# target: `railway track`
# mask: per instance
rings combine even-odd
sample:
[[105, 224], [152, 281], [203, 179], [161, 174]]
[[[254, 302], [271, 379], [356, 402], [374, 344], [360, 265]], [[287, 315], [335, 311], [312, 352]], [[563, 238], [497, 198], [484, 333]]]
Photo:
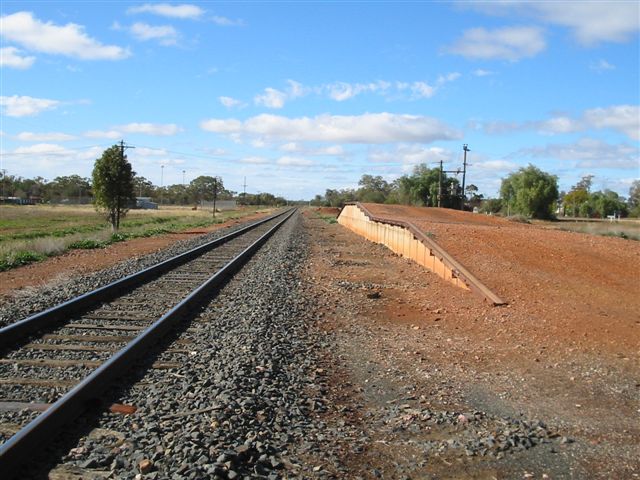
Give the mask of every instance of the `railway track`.
[[[0, 430], [4, 442], [0, 447], [0, 472], [8, 472], [26, 459], [31, 451], [56, 433], [62, 426], [85, 411], [113, 381], [124, 374], [137, 358], [141, 357], [182, 319], [206, 299], [242, 265], [296, 210], [289, 210], [249, 225], [232, 233], [137, 273], [1, 329], [0, 334], [0, 411], [43, 411], [25, 425], [16, 425], [13, 431], [5, 425]], [[178, 345], [172, 353], [178, 356], [188, 353], [188, 345]], [[155, 362], [153, 368], [172, 368], [170, 363]]]

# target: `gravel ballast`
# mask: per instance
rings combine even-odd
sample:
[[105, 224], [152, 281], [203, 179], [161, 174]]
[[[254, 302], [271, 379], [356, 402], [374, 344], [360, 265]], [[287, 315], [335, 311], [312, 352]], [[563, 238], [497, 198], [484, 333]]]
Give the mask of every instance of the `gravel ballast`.
[[144, 478], [238, 478], [244, 476], [271, 478], [301, 475], [306, 468], [309, 475], [321, 474], [323, 469], [298, 457], [315, 457], [314, 448], [306, 441], [311, 431], [322, 429], [316, 416], [325, 409], [323, 370], [318, 367], [317, 353], [324, 341], [309, 328], [309, 307], [297, 291], [299, 283], [299, 267], [305, 256], [306, 241], [297, 215], [286, 223], [254, 258], [191, 323], [189, 330], [182, 333], [179, 338], [189, 340], [188, 352], [180, 356], [173, 353], [159, 355], [159, 361], [180, 359], [180, 368], [147, 371], [131, 389], [110, 392], [113, 402], [136, 406], [135, 414], [124, 415], [107, 412], [101, 415], [93, 433], [82, 437], [68, 452], [60, 469], [82, 469], [113, 478], [133, 478], [144, 473]]

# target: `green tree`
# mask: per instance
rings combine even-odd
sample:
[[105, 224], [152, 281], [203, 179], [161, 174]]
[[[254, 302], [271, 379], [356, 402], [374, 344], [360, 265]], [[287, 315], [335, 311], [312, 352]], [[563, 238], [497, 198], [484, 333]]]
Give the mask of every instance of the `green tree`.
[[59, 176], [47, 184], [44, 197], [49, 201], [59, 202], [64, 199], [71, 200], [75, 203], [80, 203], [82, 196], [90, 196], [91, 192], [91, 186], [90, 179], [82, 177], [78, 175], [72, 175], [70, 176]]
[[619, 196], [616, 192], [609, 190], [605, 190], [592, 193], [592, 209], [594, 214], [601, 218], [605, 218], [610, 215], [626, 216], [628, 213], [627, 205], [623, 197]]
[[590, 199], [590, 195], [587, 190], [574, 188], [568, 193], [563, 197], [563, 202], [566, 208], [571, 208], [571, 213], [574, 217], [584, 211], [584, 205], [588, 203]]
[[95, 210], [104, 212], [114, 232], [118, 231], [121, 218], [125, 216], [131, 203], [135, 202], [134, 179], [135, 173], [119, 145], [114, 145], [103, 152], [102, 157], [96, 160], [92, 174]]
[[558, 196], [558, 190], [557, 177], [544, 172], [533, 165], [529, 165], [518, 170], [502, 180], [500, 192], [500, 198], [508, 205], [509, 211], [536, 218], [547, 219], [553, 217], [553, 208]]
[[629, 191], [628, 205], [629, 209], [630, 215], [636, 217], [640, 217], [640, 179], [638, 179], [633, 181]]
[[[440, 168], [428, 168], [425, 164], [415, 165], [411, 176], [406, 175], [399, 178], [397, 182], [398, 188], [398, 199], [400, 203], [422, 206], [429, 206], [433, 207], [438, 206], [440, 172]], [[442, 197], [441, 206], [447, 208], [456, 208], [459, 204], [459, 196], [458, 198], [459, 183], [457, 179], [449, 177], [443, 171], [442, 176]]]
[[391, 190], [391, 185], [380, 176], [374, 176], [366, 174], [361, 177], [359, 184], [360, 187], [357, 192], [358, 199], [362, 202], [379, 203], [384, 203], [386, 200]]
[[206, 176], [199, 176], [191, 181], [188, 188], [189, 197], [192, 202], [196, 203], [203, 200], [212, 202], [214, 194], [214, 189], [216, 193], [216, 197], [219, 198], [226, 191], [224, 188], [223, 182], [220, 177]]

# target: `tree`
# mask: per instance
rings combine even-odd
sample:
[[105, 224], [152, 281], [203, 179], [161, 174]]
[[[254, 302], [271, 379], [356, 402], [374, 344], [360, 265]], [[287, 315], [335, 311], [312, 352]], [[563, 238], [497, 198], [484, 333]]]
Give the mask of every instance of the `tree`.
[[366, 174], [361, 177], [359, 184], [360, 188], [357, 193], [359, 201], [374, 203], [384, 203], [386, 200], [391, 190], [391, 185], [380, 176], [374, 176]]
[[72, 175], [70, 176], [58, 176], [51, 182], [46, 185], [45, 194], [44, 196], [46, 200], [58, 202], [65, 200], [72, 200], [76, 203], [80, 203], [82, 196], [89, 196], [91, 188], [90, 179], [81, 177], [78, 175]]
[[213, 199], [215, 189], [217, 199], [226, 191], [224, 188], [223, 182], [220, 177], [204, 176], [199, 176], [190, 182], [188, 189], [190, 199], [196, 203], [202, 200], [211, 201]]
[[94, 201], [96, 210], [104, 212], [111, 225], [114, 232], [118, 231], [120, 224], [120, 219], [125, 216], [130, 204], [135, 201], [134, 180], [135, 173], [123, 152], [124, 144], [115, 145], [104, 151], [102, 157], [96, 160], [92, 174], [93, 181]]
[[578, 214], [584, 209], [583, 205], [589, 202], [590, 196], [587, 190], [574, 188], [562, 198], [566, 208], [567, 207], [571, 207], [572, 211], [572, 216], [576, 216]]
[[628, 207], [629, 205], [630, 215], [636, 217], [640, 217], [640, 180], [634, 180], [629, 190]]
[[500, 197], [508, 206], [510, 211], [535, 218], [547, 219], [553, 217], [553, 208], [558, 196], [558, 190], [557, 177], [544, 172], [533, 165], [529, 165], [518, 170], [502, 180], [500, 192]]

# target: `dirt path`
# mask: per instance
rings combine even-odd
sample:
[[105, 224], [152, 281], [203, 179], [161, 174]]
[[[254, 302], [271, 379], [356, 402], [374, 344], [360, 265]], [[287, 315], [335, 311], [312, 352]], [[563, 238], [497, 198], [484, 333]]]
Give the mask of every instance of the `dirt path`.
[[[620, 306], [608, 303], [599, 309], [578, 304], [580, 296], [569, 296], [559, 303], [549, 303], [542, 278], [525, 293], [506, 272], [520, 268], [517, 262], [496, 261], [492, 268], [491, 284], [512, 302], [508, 307], [489, 307], [470, 294], [441, 281], [438, 277], [337, 225], [325, 222], [310, 210], [305, 217], [313, 242], [307, 273], [309, 289], [318, 300], [320, 324], [335, 340], [334, 352], [326, 361], [333, 373], [335, 411], [326, 420], [350, 439], [342, 444], [344, 461], [349, 465], [353, 477], [420, 478], [637, 478], [640, 474], [639, 422], [640, 402], [638, 335], [637, 297]], [[538, 443], [528, 448], [507, 448], [495, 451], [483, 447], [486, 439], [528, 438]], [[523, 231], [516, 243], [549, 235], [553, 251], [556, 233], [515, 226], [513, 231]], [[519, 431], [517, 425], [536, 426], [542, 420], [544, 436]], [[509, 238], [496, 234], [488, 243], [499, 249]], [[586, 293], [594, 302], [612, 298], [605, 294]], [[584, 280], [589, 287], [597, 288], [597, 273]], [[365, 437], [364, 448], [352, 448], [358, 437]], [[468, 256], [462, 261], [473, 271], [479, 271]], [[589, 271], [593, 257], [587, 257], [581, 271]], [[601, 240], [592, 237], [579, 242], [599, 244]], [[622, 251], [616, 239], [602, 239]], [[443, 241], [445, 230], [437, 230], [436, 241]], [[558, 268], [556, 282], [566, 281]], [[546, 276], [544, 267], [536, 272]], [[615, 329], [625, 327], [624, 335]], [[579, 274], [568, 270], [566, 276]]]

